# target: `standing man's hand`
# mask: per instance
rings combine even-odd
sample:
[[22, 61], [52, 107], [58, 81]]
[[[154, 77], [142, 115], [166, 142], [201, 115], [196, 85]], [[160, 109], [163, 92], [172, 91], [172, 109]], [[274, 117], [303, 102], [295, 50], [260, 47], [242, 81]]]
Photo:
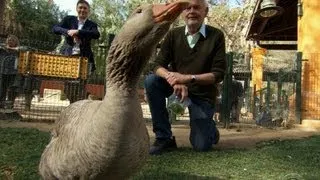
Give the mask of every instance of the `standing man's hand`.
[[76, 29], [70, 29], [72, 30], [68, 30], [68, 32], [67, 32], [69, 36], [73, 37], [77, 35], [79, 31]]
[[177, 96], [181, 97], [181, 102], [183, 102], [188, 96], [188, 87], [186, 85], [180, 84], [176, 84], [173, 86], [174, 92]]
[[177, 72], [169, 72], [166, 77], [167, 82], [172, 86], [173, 86], [177, 84], [184, 84], [188, 83], [189, 79], [188, 75], [184, 75]]
[[74, 41], [75, 42], [80, 44], [81, 43], [81, 39], [77, 36], [75, 36], [73, 37]]

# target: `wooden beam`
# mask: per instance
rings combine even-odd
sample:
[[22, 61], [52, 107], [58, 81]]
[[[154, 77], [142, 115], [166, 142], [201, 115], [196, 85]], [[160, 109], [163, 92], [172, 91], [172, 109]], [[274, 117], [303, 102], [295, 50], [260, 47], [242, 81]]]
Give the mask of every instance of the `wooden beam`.
[[260, 35], [262, 36], [272, 34], [278, 32], [284, 31], [297, 28], [297, 25], [293, 25], [295, 26], [291, 26], [277, 29], [277, 28], [272, 29], [268, 32], [266, 33]]
[[264, 22], [263, 20], [262, 24], [258, 30], [258, 34], [261, 34], [265, 28], [269, 20], [270, 19], [264, 19]]
[[297, 50], [297, 44], [260, 44], [258, 40], [258, 43], [257, 43], [260, 47], [270, 50]]

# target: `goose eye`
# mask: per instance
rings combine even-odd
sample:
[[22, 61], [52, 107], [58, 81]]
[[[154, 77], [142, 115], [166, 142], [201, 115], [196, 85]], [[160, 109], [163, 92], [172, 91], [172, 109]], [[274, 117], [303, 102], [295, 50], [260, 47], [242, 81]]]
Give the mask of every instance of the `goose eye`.
[[137, 9], [136, 13], [141, 13], [142, 11], [142, 9]]

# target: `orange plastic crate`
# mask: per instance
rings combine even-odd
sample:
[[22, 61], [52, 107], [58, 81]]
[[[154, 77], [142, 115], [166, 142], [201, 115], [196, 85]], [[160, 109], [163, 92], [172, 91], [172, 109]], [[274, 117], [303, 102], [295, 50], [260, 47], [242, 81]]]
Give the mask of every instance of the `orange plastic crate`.
[[26, 52], [20, 52], [19, 58], [19, 62], [18, 67], [19, 73], [35, 75], [42, 76], [56, 77], [63, 78], [75, 78], [87, 79], [87, 73], [88, 60], [87, 58], [71, 56], [65, 56], [61, 55], [49, 54], [34, 52], [24, 51]]

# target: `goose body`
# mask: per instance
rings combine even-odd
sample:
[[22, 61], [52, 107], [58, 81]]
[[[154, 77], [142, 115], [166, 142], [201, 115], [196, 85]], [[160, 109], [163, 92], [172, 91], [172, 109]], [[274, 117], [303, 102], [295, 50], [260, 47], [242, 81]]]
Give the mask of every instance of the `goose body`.
[[[149, 145], [149, 136], [144, 122], [143, 121], [141, 108], [136, 107], [141, 105], [138, 102], [137, 95], [125, 97], [118, 96], [114, 97], [106, 96], [106, 98], [117, 98], [117, 101], [91, 101], [87, 100], [77, 102], [66, 108], [61, 115], [61, 119], [77, 119], [74, 121], [58, 121], [56, 124], [56, 129], [52, 131], [52, 139], [43, 154], [45, 155], [41, 162], [45, 163], [42, 170], [50, 175], [55, 175], [51, 179], [59, 178], [57, 179], [73, 179], [79, 177], [88, 177], [84, 179], [98, 179], [96, 175], [100, 175], [104, 179], [122, 179], [140, 168], [145, 161], [147, 157]], [[107, 118], [101, 113], [97, 112], [106, 110], [110, 118], [115, 120], [103, 122], [98, 120]], [[93, 118], [90, 121], [83, 119], [89, 115]], [[72, 135], [78, 138], [58, 138]], [[107, 173], [105, 174], [101, 173], [102, 170]], [[121, 122], [116, 120], [122, 119]], [[135, 109], [135, 111], [130, 110]], [[91, 131], [86, 130], [91, 129]]]
[[76, 179], [126, 179], [139, 170], [143, 165], [148, 157], [149, 143], [149, 137], [138, 98], [136, 86], [142, 70], [157, 44], [165, 34], [173, 20], [178, 16], [188, 3], [184, 1], [179, 1], [175, 3], [163, 5], [146, 5], [138, 8], [124, 25], [119, 33], [114, 40], [110, 48], [107, 60], [107, 67], [106, 72], [107, 84], [106, 95], [102, 101], [83, 100], [74, 103], [63, 110], [52, 131], [52, 138], [42, 154], [39, 166], [39, 171], [42, 179], [48, 180], [55, 179], [63, 180]]

